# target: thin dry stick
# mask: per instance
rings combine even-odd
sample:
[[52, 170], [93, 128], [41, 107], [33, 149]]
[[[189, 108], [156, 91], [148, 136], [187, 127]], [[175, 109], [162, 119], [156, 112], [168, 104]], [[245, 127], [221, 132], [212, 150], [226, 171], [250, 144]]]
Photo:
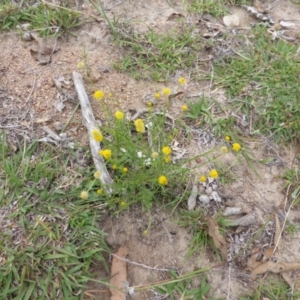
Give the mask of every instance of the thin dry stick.
[[[280, 233], [277, 241], [274, 248], [272, 256], [275, 252], [278, 247], [280, 240], [282, 236], [283, 231], [287, 220], [287, 218], [295, 200], [297, 199], [295, 198], [294, 198], [288, 209], [287, 213], [286, 213], [285, 217]], [[286, 204], [288, 199], [290, 187], [291, 187], [291, 185], [290, 183], [287, 189], [286, 196], [284, 200], [285, 204]]]
[[164, 268], [160, 268], [152, 267], [142, 264], [135, 262], [125, 258], [119, 257], [119, 256], [115, 254], [111, 254], [121, 260], [131, 264], [135, 265], [148, 269], [158, 271], [162, 271], [166, 272], [171, 270], [169, 269], [176, 269], [174, 268], [170, 268], [168, 269]]

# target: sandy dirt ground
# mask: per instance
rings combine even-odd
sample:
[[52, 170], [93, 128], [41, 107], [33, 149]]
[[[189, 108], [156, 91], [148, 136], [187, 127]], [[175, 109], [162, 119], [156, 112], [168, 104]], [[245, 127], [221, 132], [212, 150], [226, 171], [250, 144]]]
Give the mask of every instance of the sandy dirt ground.
[[[85, 52], [96, 75], [95, 83], [86, 85], [96, 119], [103, 119], [100, 108], [92, 98], [92, 93], [97, 89], [102, 89], [107, 94], [112, 92], [121, 104], [109, 99], [104, 100], [112, 107], [120, 105], [123, 110], [133, 107], [145, 107], [144, 96], [162, 89], [163, 84], [146, 81], [136, 81], [128, 74], [120, 73], [113, 68], [113, 63], [117, 62], [122, 55], [122, 50], [115, 45], [105, 22], [99, 17], [99, 21], [86, 22], [77, 32], [77, 37], [66, 37], [50, 41], [57, 44], [59, 51], [53, 54], [51, 63], [41, 66], [30, 54], [34, 41], [24, 42], [16, 32], [2, 33], [0, 41], [0, 82], [1, 128], [17, 139], [25, 138], [32, 139], [47, 136], [42, 126], [46, 126], [58, 133], [60, 126], [64, 126], [71, 115], [76, 105], [76, 94], [72, 81], [72, 72], [78, 70], [77, 65], [83, 58]], [[148, 235], [144, 237], [143, 232], [147, 227], [149, 215], [135, 205], [128, 211], [123, 212], [119, 215], [110, 215], [102, 218], [98, 221], [103, 231], [107, 233], [107, 242], [114, 253], [122, 245], [126, 244], [129, 249], [127, 266], [128, 270], [128, 284], [132, 287], [163, 280], [169, 278], [169, 267], [181, 274], [220, 263], [211, 249], [200, 251], [188, 258], [186, 258], [192, 236], [189, 229], [178, 226], [178, 212], [165, 211], [161, 206], [155, 206], [152, 211], [153, 221]], [[228, 253], [232, 252], [235, 244], [243, 245], [263, 221], [280, 203], [284, 203], [286, 211], [290, 204], [286, 197], [282, 176], [284, 169], [295, 164], [295, 156], [300, 153], [297, 147], [278, 147], [266, 139], [247, 142], [251, 151], [256, 159], [274, 158], [268, 165], [259, 164], [255, 165], [259, 177], [243, 162], [232, 168], [235, 178], [234, 182], [222, 188], [222, 193], [227, 195], [227, 200], [222, 202], [222, 206], [233, 206], [242, 207], [245, 213], [254, 213], [257, 217], [257, 224], [250, 225], [238, 233], [234, 231], [228, 233]], [[137, 21], [134, 26], [137, 32], [143, 32], [149, 27], [161, 33], [173, 27], [176, 22], [168, 21], [168, 17], [174, 13], [186, 15], [187, 21], [200, 18], [196, 15], [187, 15], [180, 1], [142, 1], [134, 0], [118, 1], [107, 0], [103, 2], [109, 16], [115, 15], [127, 22]], [[240, 265], [233, 263], [214, 268], [207, 273], [207, 281], [211, 286], [215, 297], [223, 297], [229, 299], [237, 299], [254, 287], [258, 281], [251, 280], [242, 261]], [[300, 261], [299, 245], [300, 235], [299, 231], [292, 235], [284, 234], [277, 256], [288, 262]], [[272, 10], [272, 18], [279, 20], [299, 20], [300, 6], [294, 5], [289, 1], [280, 0]], [[88, 140], [86, 130], [82, 124], [81, 114], [78, 110], [66, 128], [67, 135], [86, 145]], [[224, 91], [211, 89], [210, 82], [201, 83], [190, 81], [187, 88], [189, 94], [198, 93], [209, 94], [222, 102], [227, 100]], [[238, 13], [245, 27], [258, 21], [243, 8], [232, 8], [232, 13]], [[109, 294], [102, 291], [103, 287], [91, 282], [88, 289], [98, 299], [109, 299]], [[65, 107], [59, 112], [57, 106], [60, 92], [54, 82], [55, 78], [63, 84], [64, 96], [69, 99], [64, 102]], [[153, 291], [133, 293], [127, 299], [159, 299]], [[209, 149], [209, 145], [201, 145], [195, 142], [188, 149], [188, 155], [193, 156]], [[172, 89], [176, 85], [179, 76], [189, 77], [188, 71], [179, 71], [165, 84]], [[297, 211], [291, 210], [286, 218], [299, 229], [299, 216]], [[80, 8], [83, 12], [94, 13], [87, 0], [84, 0]], [[95, 265], [92, 271], [99, 273], [99, 279], [108, 276], [100, 266]], [[172, 113], [175, 117], [182, 102], [177, 98]], [[234, 159], [229, 152], [224, 161], [225, 165], [230, 166]], [[263, 240], [256, 241], [258, 246], [264, 247], [263, 242], [271, 242], [266, 233]], [[268, 226], [270, 235], [274, 234], [274, 218]], [[191, 282], [193, 287], [199, 286], [200, 281], [196, 279]], [[272, 2], [264, 1], [263, 5], [267, 6]], [[283, 212], [282, 224], [286, 217]], [[215, 20], [221, 24], [222, 20]]]

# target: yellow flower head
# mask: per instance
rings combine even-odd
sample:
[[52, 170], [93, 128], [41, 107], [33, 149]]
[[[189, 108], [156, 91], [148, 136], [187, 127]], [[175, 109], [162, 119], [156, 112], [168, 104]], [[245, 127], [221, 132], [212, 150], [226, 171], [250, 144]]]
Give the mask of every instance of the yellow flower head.
[[104, 92], [102, 90], [98, 90], [94, 92], [93, 96], [96, 100], [100, 100], [104, 98]]
[[225, 136], [225, 140], [228, 141], [232, 140], [231, 139], [231, 137], [229, 136]]
[[124, 173], [127, 173], [128, 172], [128, 168], [126, 167], [125, 167], [122, 169]]
[[121, 201], [120, 203], [120, 207], [123, 208], [124, 208], [128, 205], [127, 204], [125, 201]]
[[201, 175], [199, 179], [199, 181], [203, 183], [206, 182], [207, 178], [205, 177], [207, 176]]
[[148, 234], [148, 230], [144, 230], [143, 233], [143, 235], [147, 235]]
[[172, 149], [168, 146], [166, 146], [162, 148], [162, 150], [163, 154], [168, 155], [170, 155], [172, 153]]
[[118, 168], [116, 164], [115, 163], [112, 167], [112, 169], [116, 170]]
[[159, 155], [159, 153], [157, 152], [153, 152], [152, 154], [152, 158], [154, 158], [154, 159], [158, 157]]
[[153, 105], [153, 104], [150, 100], [147, 104], [147, 106], [151, 108]]
[[112, 151], [109, 149], [102, 149], [104, 150], [100, 150], [99, 153], [99, 154], [105, 158], [106, 160], [110, 159], [112, 155]]
[[135, 127], [136, 127], [136, 131], [140, 133], [144, 133], [145, 131], [145, 127], [144, 123], [142, 119], [138, 119], [134, 121]]
[[222, 146], [224, 147], [221, 147], [221, 151], [224, 153], [227, 153], [228, 152], [228, 148], [226, 146]]
[[103, 193], [102, 189], [98, 189], [97, 192], [98, 195], [101, 195]]
[[167, 96], [171, 94], [171, 90], [168, 88], [164, 88], [162, 92], [163, 94]]
[[189, 107], [185, 104], [181, 106], [181, 109], [183, 112], [188, 111]]
[[77, 67], [81, 69], [85, 66], [84, 62], [80, 61], [79, 63], [78, 61]]
[[124, 117], [124, 113], [120, 111], [118, 111], [115, 113], [115, 117], [119, 120], [122, 120]]
[[108, 96], [110, 98], [114, 95], [111, 93], [109, 93]]
[[232, 149], [237, 152], [241, 149], [241, 145], [238, 143], [233, 143], [232, 145]]
[[154, 95], [155, 99], [159, 99], [161, 97], [160, 93], [155, 93]]
[[186, 83], [186, 79], [183, 77], [181, 77], [178, 79], [178, 83], [182, 85], [184, 85]]
[[80, 194], [80, 198], [84, 200], [86, 200], [89, 196], [89, 192], [87, 191], [82, 191]]
[[212, 169], [209, 173], [209, 175], [210, 177], [215, 179], [218, 178], [219, 174], [218, 176], [218, 173], [216, 169]]
[[168, 180], [166, 176], [162, 175], [158, 178], [158, 180], [159, 184], [164, 185], [168, 185]]
[[166, 155], [164, 159], [166, 163], [170, 163], [171, 161], [171, 156], [170, 155]]
[[98, 128], [94, 128], [96, 129], [93, 129], [91, 133], [92, 133], [92, 136], [95, 141], [100, 142], [103, 140], [103, 136], [101, 132]]
[[96, 179], [100, 179], [100, 175], [101, 175], [99, 171], [95, 171], [97, 172], [94, 172], [94, 178]]

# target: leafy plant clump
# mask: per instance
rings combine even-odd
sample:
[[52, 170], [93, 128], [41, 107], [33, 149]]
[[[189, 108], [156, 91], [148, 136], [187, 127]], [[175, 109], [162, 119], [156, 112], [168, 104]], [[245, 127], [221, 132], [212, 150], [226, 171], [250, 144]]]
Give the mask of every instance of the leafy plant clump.
[[70, 162], [76, 158], [71, 155], [62, 155], [49, 147], [44, 148], [37, 143], [20, 145], [19, 149], [16, 153], [9, 148], [5, 136], [1, 134], [0, 147], [0, 162], [2, 189], [0, 196], [1, 217], [0, 250], [0, 299], [82, 299], [86, 283], [92, 276], [89, 269], [92, 263], [98, 261], [106, 266], [104, 256], [109, 250], [104, 240], [105, 234], [98, 228], [96, 216], [100, 213], [104, 205], [99, 195], [86, 201], [78, 197], [82, 187], [72, 185], [77, 175], [68, 172], [71, 168]]
[[237, 112], [246, 117], [246, 121], [252, 124], [254, 128], [252, 133], [259, 133], [274, 137], [275, 140], [290, 141], [299, 138], [300, 126], [300, 112], [298, 98], [300, 89], [298, 83], [300, 76], [300, 59], [297, 46], [282, 40], [274, 41], [264, 28], [258, 27], [253, 30], [251, 38], [252, 48], [243, 51], [239, 56], [230, 58], [223, 62], [219, 62], [215, 68], [216, 74], [216, 84], [223, 86], [227, 89], [228, 95], [232, 98], [231, 102]]
[[13, 29], [22, 24], [26, 23], [30, 25], [28, 29], [37, 30], [42, 37], [53, 36], [59, 36], [65, 33], [71, 33], [72, 35], [72, 30], [80, 26], [84, 22], [79, 18], [80, 14], [72, 9], [67, 9], [64, 7], [52, 7], [42, 4], [35, 6], [28, 6], [24, 4], [23, 6], [19, 6], [9, 3], [6, 4], [0, 4], [0, 29], [3, 30]]

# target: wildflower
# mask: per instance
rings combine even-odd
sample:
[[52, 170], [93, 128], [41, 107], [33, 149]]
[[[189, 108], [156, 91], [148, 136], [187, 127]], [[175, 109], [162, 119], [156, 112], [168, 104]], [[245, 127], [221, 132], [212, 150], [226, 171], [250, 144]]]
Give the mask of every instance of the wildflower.
[[238, 143], [233, 143], [232, 145], [232, 149], [237, 152], [241, 149], [241, 145]]
[[212, 169], [209, 173], [209, 175], [210, 177], [215, 179], [218, 178], [219, 174], [218, 176], [218, 173], [216, 169]]
[[145, 127], [144, 123], [142, 119], [138, 119], [134, 121], [135, 127], [136, 127], [136, 131], [140, 133], [144, 133], [145, 131]]
[[232, 140], [231, 139], [231, 137], [229, 136], [225, 136], [225, 140], [228, 141]]
[[171, 94], [171, 90], [168, 88], [164, 88], [162, 92], [163, 94], [167, 96]]
[[98, 195], [101, 195], [103, 193], [102, 189], [98, 189], [97, 192]]
[[171, 148], [168, 146], [166, 146], [162, 148], [162, 152], [166, 155], [170, 155], [172, 152]]
[[102, 90], [98, 90], [94, 92], [93, 96], [96, 100], [100, 100], [104, 98], [104, 92]]
[[158, 157], [159, 156], [158, 152], [153, 152], [152, 154], [152, 158], [154, 158], [154, 159]]
[[112, 167], [112, 169], [116, 170], [118, 168], [116, 164], [115, 163]]
[[124, 173], [127, 173], [128, 172], [128, 168], [126, 167], [125, 167], [122, 169]]
[[92, 133], [92, 137], [93, 137], [95, 141], [100, 142], [103, 140], [103, 136], [100, 130], [96, 128], [94, 129], [93, 129], [91, 133]]
[[161, 97], [160, 93], [155, 93], [154, 95], [155, 99], [159, 99]]
[[226, 146], [222, 146], [224, 147], [221, 147], [221, 151], [224, 153], [227, 153], [228, 152], [228, 148]]
[[94, 173], [94, 178], [96, 179], [100, 179], [100, 173], [101, 172], [97, 171], [95, 172]]
[[162, 175], [158, 178], [158, 180], [159, 184], [164, 185], [168, 185], [168, 180], [166, 176]]
[[199, 179], [199, 181], [203, 183], [206, 182], [207, 178], [205, 177], [207, 176], [201, 175]]
[[185, 104], [181, 106], [181, 109], [183, 112], [188, 111], [189, 107]]
[[178, 83], [182, 85], [184, 85], [186, 83], [186, 79], [183, 77], [181, 77], [178, 79]]
[[120, 207], [123, 208], [124, 208], [128, 205], [127, 204], [125, 201], [121, 201], [120, 203]]
[[109, 149], [102, 149], [104, 150], [100, 150], [99, 153], [99, 154], [105, 158], [106, 160], [110, 159], [112, 155], [112, 151]]
[[80, 194], [80, 198], [84, 200], [86, 200], [88, 197], [89, 196], [89, 192], [87, 191], [82, 191]]
[[170, 155], [166, 155], [164, 159], [166, 163], [170, 163], [171, 161], [171, 156]]
[[124, 113], [120, 111], [118, 111], [115, 113], [115, 117], [119, 120], [122, 120], [124, 117]]
[[147, 235], [148, 234], [148, 230], [144, 230], [143, 233], [143, 235]]
[[79, 63], [78, 61], [77, 67], [81, 69], [82, 68], [85, 66], [84, 62], [80, 61]]
[[112, 93], [109, 93], [108, 96], [110, 98], [113, 96]]

